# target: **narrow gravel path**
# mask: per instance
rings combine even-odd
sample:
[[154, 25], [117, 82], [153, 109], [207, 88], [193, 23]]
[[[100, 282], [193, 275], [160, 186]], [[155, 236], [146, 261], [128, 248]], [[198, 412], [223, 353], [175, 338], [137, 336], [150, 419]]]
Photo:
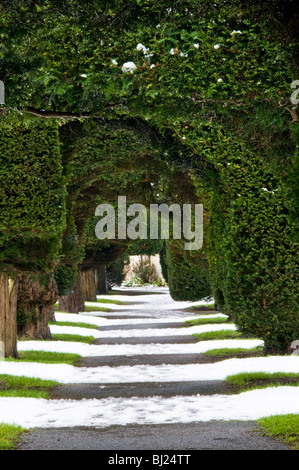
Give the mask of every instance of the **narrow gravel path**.
[[[257, 423], [250, 421], [223, 421], [221, 419], [207, 422], [147, 424], [132, 424], [124, 426], [115, 425], [103, 428], [90, 426], [90, 427], [37, 428], [22, 437], [18, 450], [79, 450], [134, 451], [161, 450], [170, 452], [204, 450], [287, 450], [288, 448], [270, 437], [260, 435], [257, 430]], [[226, 394], [230, 392], [227, 384], [222, 380], [161, 383], [146, 382], [140, 383], [131, 383], [128, 379], [128, 383], [68, 384], [56, 387], [51, 398], [57, 400], [63, 399], [74, 400], [99, 400], [115, 397], [119, 399], [134, 398], [165, 397]], [[80, 360], [78, 367], [92, 368], [105, 366], [110, 367], [143, 365], [180, 364], [197, 364], [217, 361], [202, 354], [181, 354], [141, 355], [125, 356], [87, 357]], [[97, 339], [94, 344], [165, 344], [189, 344], [197, 341], [194, 336], [184, 335], [180, 336], [137, 336], [126, 338], [105, 338]], [[122, 313], [118, 315], [116, 311], [105, 316], [104, 312], [99, 312], [100, 317], [117, 320], [117, 325], [100, 328], [106, 331], [111, 330], [132, 329], [132, 324], [119, 325], [122, 319], [142, 318], [145, 314], [142, 308], [130, 317], [125, 317]], [[155, 323], [155, 317], [161, 318], [161, 312], [152, 312], [153, 323], [134, 325], [134, 329], [153, 328], [176, 328], [183, 327], [184, 323]]]

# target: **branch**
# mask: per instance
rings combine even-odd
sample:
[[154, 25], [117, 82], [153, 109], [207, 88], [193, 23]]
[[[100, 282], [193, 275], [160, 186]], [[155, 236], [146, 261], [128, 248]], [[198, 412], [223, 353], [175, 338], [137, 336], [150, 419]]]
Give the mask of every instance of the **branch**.
[[29, 107], [25, 109], [21, 112], [26, 112], [37, 116], [49, 119], [60, 119], [64, 120], [73, 119], [87, 119], [91, 117], [97, 117], [92, 115], [92, 113], [80, 113], [82, 114], [67, 112], [43, 111], [32, 107], [31, 107]]

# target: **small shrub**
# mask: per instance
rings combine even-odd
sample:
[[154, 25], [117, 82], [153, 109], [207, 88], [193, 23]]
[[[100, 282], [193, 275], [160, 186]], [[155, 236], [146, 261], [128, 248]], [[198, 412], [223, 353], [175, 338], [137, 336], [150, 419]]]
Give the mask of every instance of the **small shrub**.
[[138, 279], [140, 279], [143, 284], [154, 284], [157, 280], [158, 279], [157, 272], [155, 266], [151, 263], [149, 259], [141, 259], [139, 263], [133, 268], [133, 272]]

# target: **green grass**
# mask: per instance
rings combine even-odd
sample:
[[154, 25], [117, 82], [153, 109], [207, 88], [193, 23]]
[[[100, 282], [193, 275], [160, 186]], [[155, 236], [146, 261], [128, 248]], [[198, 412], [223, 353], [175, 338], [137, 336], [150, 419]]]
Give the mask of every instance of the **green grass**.
[[11, 450], [15, 449], [17, 443], [19, 438], [22, 433], [28, 432], [28, 430], [24, 429], [20, 426], [16, 426], [3, 423], [1, 424], [0, 425], [0, 450]]
[[192, 320], [188, 320], [184, 322], [187, 326], [193, 326], [209, 324], [220, 324], [225, 323], [227, 322], [227, 318], [223, 317], [213, 317], [211, 318], [201, 318]]
[[239, 338], [241, 337], [241, 333], [237, 331], [233, 330], [221, 330], [217, 331], [214, 331], [199, 333], [194, 334], [193, 336], [197, 337], [200, 341], [203, 340], [207, 340], [228, 339], [232, 339]]
[[122, 301], [114, 299], [113, 300], [111, 299], [99, 298], [101, 299], [97, 298], [97, 302], [100, 303], [109, 303], [119, 305], [125, 305], [130, 303], [126, 301]]
[[92, 306], [85, 305], [85, 312], [91, 312], [98, 311], [107, 312], [111, 312], [112, 310], [112, 309], [104, 307]]
[[88, 323], [78, 322], [59, 321], [55, 321], [57, 322], [49, 322], [49, 325], [66, 326], [79, 327], [93, 329], [98, 329], [98, 327], [97, 325], [93, 325]]
[[63, 341], [80, 342], [88, 344], [92, 344], [94, 342], [95, 338], [96, 337], [90, 336], [85, 336], [70, 334], [52, 334], [52, 339], [55, 341]]
[[250, 390], [257, 389], [265, 388], [271, 386], [283, 386], [288, 385], [299, 386], [299, 374], [291, 373], [273, 373], [255, 372], [253, 373], [242, 373], [234, 375], [228, 376], [226, 379], [227, 383], [231, 385], [233, 389], [237, 393]]
[[210, 350], [203, 353], [203, 354], [208, 356], [225, 358], [230, 357], [239, 357], [246, 356], [250, 355], [259, 356], [263, 354], [263, 348], [262, 346], [258, 346], [251, 349], [241, 348], [222, 348]]
[[58, 383], [54, 381], [22, 376], [13, 376], [6, 374], [0, 374], [0, 397], [26, 397], [41, 398], [50, 399], [50, 392]]
[[59, 364], [61, 363], [71, 365], [76, 365], [77, 361], [82, 358], [80, 355], [69, 353], [50, 352], [44, 351], [36, 351], [19, 351], [19, 359], [9, 358], [5, 359], [5, 361], [18, 362], [18, 361], [27, 362], [49, 363], [52, 364]]
[[299, 450], [299, 415], [295, 414], [289, 414], [287, 415], [279, 415], [268, 417], [263, 418], [258, 420], [260, 431], [263, 434], [269, 435], [276, 438], [281, 442], [288, 446], [293, 450]]
[[213, 304], [202, 304], [198, 305], [192, 306], [186, 308], [186, 310], [191, 311], [202, 311], [211, 310], [215, 310], [215, 305]]

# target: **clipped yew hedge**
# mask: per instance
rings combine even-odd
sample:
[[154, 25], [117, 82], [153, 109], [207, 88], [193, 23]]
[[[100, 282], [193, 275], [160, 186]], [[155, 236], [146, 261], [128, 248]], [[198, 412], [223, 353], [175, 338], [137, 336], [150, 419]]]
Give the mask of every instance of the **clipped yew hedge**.
[[61, 160], [58, 135], [58, 124], [54, 121], [47, 122], [39, 120], [21, 121], [11, 117], [6, 119], [2, 116], [0, 124], [0, 266], [4, 269], [27, 271], [51, 270], [58, 261], [58, 253], [65, 222], [65, 184]]
[[283, 183], [278, 177], [273, 175], [260, 157], [239, 147], [232, 147], [230, 153], [225, 156], [219, 166], [221, 184], [227, 195], [215, 195], [214, 202], [211, 235], [213, 242], [210, 246], [210, 265], [213, 290], [222, 296], [225, 309], [242, 332], [264, 339], [266, 351], [277, 352], [285, 352], [292, 341], [299, 338], [299, 294], [298, 290], [299, 278], [299, 246], [293, 238], [294, 226], [290, 221], [288, 205]]
[[200, 251], [190, 251], [184, 250], [184, 243], [180, 240], [168, 240], [166, 243], [167, 278], [171, 297], [175, 300], [182, 301], [188, 300], [193, 301], [204, 299], [211, 296], [212, 293], [209, 278], [209, 273], [207, 260]]

